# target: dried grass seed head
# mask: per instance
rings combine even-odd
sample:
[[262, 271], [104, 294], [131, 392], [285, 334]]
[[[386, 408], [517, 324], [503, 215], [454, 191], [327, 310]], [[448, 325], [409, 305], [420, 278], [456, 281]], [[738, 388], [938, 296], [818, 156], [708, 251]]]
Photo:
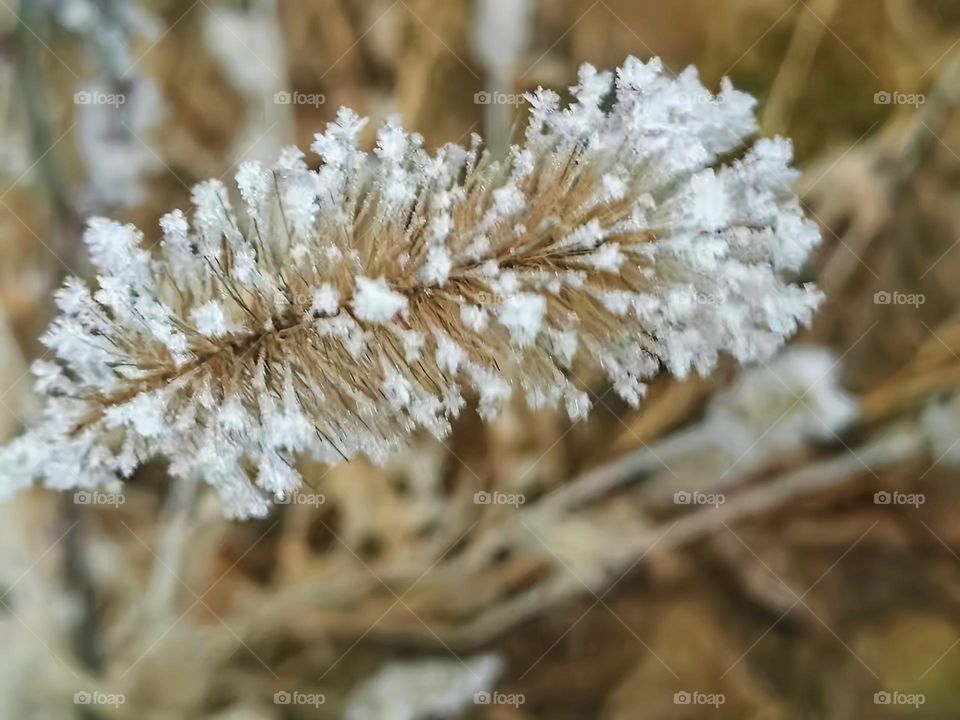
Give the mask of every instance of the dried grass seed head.
[[53, 487], [118, 487], [143, 461], [165, 457], [174, 476], [198, 475], [218, 490], [230, 516], [263, 516], [273, 498], [287, 496], [300, 485], [295, 458], [305, 453], [331, 463], [362, 454], [381, 462], [418, 427], [443, 438], [473, 390], [484, 418], [493, 418], [517, 385], [534, 408], [563, 405], [572, 418], [582, 418], [590, 406], [589, 396], [571, 380], [573, 363], [600, 365], [621, 397], [637, 406], [648, 379], [665, 368], [676, 375], [709, 372], [723, 352], [744, 363], [771, 357], [800, 324], [808, 323], [821, 298], [816, 289], [787, 281], [820, 239], [792, 191], [791, 145], [784, 139], [761, 139], [729, 165], [718, 165], [718, 157], [741, 149], [756, 129], [753, 99], [724, 83], [716, 98], [705, 89], [692, 68], [671, 79], [658, 61], [629, 60], [614, 74], [582, 67], [573, 105], [561, 109], [557, 93], [542, 89], [529, 96], [531, 111], [525, 142], [499, 163], [482, 154], [477, 136], [468, 148], [450, 144], [429, 155], [421, 138], [390, 120], [379, 130], [372, 154], [357, 147], [366, 120], [345, 108], [311, 146], [322, 162], [313, 172], [298, 149], [286, 149], [272, 168], [247, 161], [235, 175], [241, 203], [234, 209], [225, 185], [213, 179], [195, 187], [190, 217], [177, 210], [163, 217], [160, 250], [151, 254], [137, 229], [99, 218], [91, 221], [84, 237], [98, 274], [95, 287], [71, 278], [55, 297], [60, 312], [43, 338], [53, 359], [36, 363], [37, 387], [47, 400], [43, 422], [0, 452], [4, 490], [11, 491], [39, 479]]

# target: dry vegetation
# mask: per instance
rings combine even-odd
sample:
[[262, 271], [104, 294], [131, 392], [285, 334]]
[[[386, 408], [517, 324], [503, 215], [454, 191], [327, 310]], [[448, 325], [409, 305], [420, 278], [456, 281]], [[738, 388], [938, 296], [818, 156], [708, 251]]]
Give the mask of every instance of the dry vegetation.
[[[861, 406], [858, 421], [835, 431], [766, 436], [781, 415], [817, 410], [803, 389], [773, 386], [753, 444], [738, 451], [710, 418], [717, 398], [738, 374], [728, 366], [709, 379], [658, 380], [639, 413], [618, 402], [599, 377], [593, 383], [594, 412], [583, 424], [516, 405], [492, 427], [467, 412], [446, 444], [425, 439], [389, 466], [304, 467], [302, 473], [326, 502], [285, 506], [264, 522], [228, 523], [206, 489], [168, 484], [161, 466], [140, 471], [121, 506], [88, 506], [40, 489], [0, 505], [0, 638], [0, 718], [341, 718], [352, 692], [389, 660], [469, 658], [495, 652], [504, 660], [497, 690], [526, 696], [521, 706], [478, 706], [462, 717], [496, 720], [679, 718], [954, 718], [960, 716], [960, 483], [960, 288], [954, 278], [960, 268], [960, 5], [949, 0], [676, 0], [540, 0], [515, 89], [568, 85], [581, 61], [614, 68], [627, 55], [661, 55], [674, 70], [695, 63], [710, 88], [725, 74], [760, 98], [764, 131], [795, 138], [805, 204], [824, 229], [824, 245], [807, 273], [828, 295], [817, 321], [796, 343], [832, 348], [840, 381]], [[16, 16], [0, 10], [2, 131], [0, 222], [0, 434], [13, 435], [33, 414], [26, 363], [43, 352], [36, 340], [51, 314], [50, 291], [66, 273], [85, 273], [79, 219], [95, 212], [133, 221], [155, 238], [158, 215], [187, 202], [192, 181], [228, 173], [243, 157], [268, 157], [293, 139], [303, 148], [344, 103], [377, 121], [394, 112], [435, 146], [482, 129], [484, 72], [472, 53], [468, 0], [276, 0], [145, 1], [142, 18], [116, 22], [130, 42], [125, 59], [106, 52], [103, 37], [65, 29], [43, 2], [25, 1]], [[159, 110], [112, 116], [106, 132], [72, 102], [74, 92], [90, 78], [108, 79], [104, 92], [157, 93]], [[100, 166], [87, 149], [91, 133], [105, 133], [140, 170], [117, 198], [98, 193]], [[678, 488], [726, 495], [720, 507], [676, 505]], [[324, 693], [321, 707], [274, 705], [275, 691]], [[675, 704], [677, 690], [724, 694], [719, 709]], [[924, 694], [921, 708], [874, 704], [878, 690]], [[272, 93], [287, 89], [326, 96], [324, 104], [277, 106]], [[76, 690], [124, 694], [118, 707], [74, 705]], [[923, 494], [922, 506], [876, 504], [878, 491]], [[922, 106], [875, 104], [880, 91], [926, 95]], [[522, 506], [474, 503], [478, 491], [524, 495]], [[923, 304], [877, 304], [877, 292], [923, 295]]]

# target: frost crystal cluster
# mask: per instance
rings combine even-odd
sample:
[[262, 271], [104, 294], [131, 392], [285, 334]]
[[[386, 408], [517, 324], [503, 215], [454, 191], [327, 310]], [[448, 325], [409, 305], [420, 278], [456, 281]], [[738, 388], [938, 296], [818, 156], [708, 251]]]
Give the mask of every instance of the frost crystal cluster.
[[525, 141], [500, 162], [484, 154], [476, 136], [469, 148], [449, 144], [430, 155], [421, 138], [388, 121], [378, 132], [372, 154], [357, 146], [366, 121], [345, 108], [311, 147], [321, 160], [315, 172], [297, 149], [287, 149], [272, 168], [246, 162], [237, 171], [238, 204], [220, 181], [201, 182], [193, 191], [193, 209], [161, 218], [162, 241], [151, 251], [136, 228], [101, 219], [92, 219], [84, 238], [98, 273], [94, 287], [72, 278], [55, 294], [60, 313], [43, 338], [51, 353], [33, 368], [46, 403], [41, 424], [0, 452], [0, 478], [7, 492], [39, 479], [53, 488], [102, 487], [115, 489], [145, 460], [165, 458], [172, 476], [199, 476], [218, 490], [230, 516], [260, 516], [301, 484], [295, 460], [304, 453], [331, 463], [362, 454], [381, 462], [418, 427], [442, 438], [472, 395], [483, 418], [493, 418], [517, 386], [533, 408], [562, 405], [573, 419], [583, 418], [591, 405], [574, 368], [601, 367], [620, 396], [635, 406], [644, 394], [644, 381], [665, 369], [678, 376], [710, 370], [724, 352], [743, 362], [769, 358], [814, 311], [821, 297], [815, 289], [788, 281], [820, 238], [792, 191], [791, 145], [782, 138], [745, 142], [756, 129], [753, 99], [725, 83], [716, 98], [702, 86], [693, 68], [672, 79], [657, 61], [630, 59], [614, 74], [583, 66], [571, 106], [561, 109], [558, 94], [542, 89], [528, 97], [531, 108]]

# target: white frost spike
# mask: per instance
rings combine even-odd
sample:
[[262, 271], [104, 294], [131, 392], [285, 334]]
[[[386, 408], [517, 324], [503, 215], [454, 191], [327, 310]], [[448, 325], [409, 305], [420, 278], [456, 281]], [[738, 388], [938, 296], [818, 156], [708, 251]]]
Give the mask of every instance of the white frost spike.
[[310, 309], [310, 314], [315, 317], [336, 315], [339, 309], [339, 295], [337, 290], [328, 283], [324, 283], [323, 285], [313, 291], [312, 302]]
[[616, 176], [611, 174], [603, 175], [602, 184], [605, 198], [614, 201], [618, 201], [622, 199], [626, 196], [628, 188], [625, 182]]
[[[95, 218], [84, 235], [95, 269], [95, 288], [70, 278], [55, 295], [58, 314], [41, 340], [51, 351], [37, 369], [37, 388], [45, 403], [42, 423], [0, 451], [0, 497], [38, 480], [52, 488], [118, 486], [144, 461], [161, 457], [176, 477], [199, 477], [215, 487], [231, 517], [263, 516], [274, 497], [288, 497], [300, 484], [295, 462], [304, 454], [330, 463], [362, 454], [381, 463], [418, 428], [442, 438], [469, 400], [485, 419], [493, 419], [518, 387], [533, 405], [564, 406], [573, 420], [587, 415], [591, 397], [571, 380], [602, 369], [613, 389], [630, 403], [640, 403], [646, 383], [663, 368], [677, 374], [709, 372], [724, 354], [744, 363], [769, 362], [797, 327], [810, 321], [821, 297], [815, 288], [790, 282], [820, 238], [787, 185], [794, 179], [789, 141], [749, 139], [756, 128], [752, 99], [723, 82], [719, 99], [707, 92], [693, 69], [671, 79], [658, 61], [630, 59], [613, 75], [586, 66], [580, 71], [572, 105], [562, 109], [555, 91], [532, 93], [525, 142], [494, 163], [475, 136], [468, 148], [449, 144], [430, 156], [421, 137], [388, 121], [370, 152], [358, 145], [366, 120], [344, 108], [312, 145], [322, 162], [310, 164], [298, 148], [286, 148], [272, 167], [243, 163], [236, 176], [242, 206], [232, 210], [228, 188], [218, 181], [203, 182], [193, 190], [194, 210], [164, 215], [159, 253], [135, 227]], [[847, 415], [848, 406], [813, 382], [807, 402], [831, 429]], [[795, 434], [817, 433], [814, 415], [799, 413], [781, 424]], [[732, 401], [713, 410], [729, 428], [741, 407]], [[806, 358], [790, 371], [797, 376], [814, 367], [826, 370], [822, 359]], [[751, 382], [777, 386], [761, 373]], [[495, 0], [487, 8], [515, 6]], [[741, 154], [726, 166], [719, 158]]]
[[163, 216], [160, 221], [160, 225], [163, 233], [163, 243], [181, 252], [188, 252], [188, 239], [189, 225], [181, 210], [175, 210]]
[[91, 256], [91, 261], [104, 273], [115, 276], [129, 282], [135, 280], [148, 259], [148, 253], [139, 247], [143, 236], [133, 225], [122, 225], [116, 222], [102, 218], [92, 218], [83, 237]]
[[376, 152], [385, 163], [399, 164], [403, 159], [406, 152], [408, 139], [406, 133], [391, 119], [388, 123], [378, 134], [377, 142], [378, 147]]
[[445, 334], [437, 331], [437, 362], [441, 369], [454, 376], [458, 371], [461, 364], [466, 357], [465, 351]]
[[514, 341], [523, 348], [532, 345], [539, 333], [546, 310], [546, 299], [540, 295], [522, 293], [508, 297], [500, 309], [498, 316], [501, 323], [509, 330]]
[[435, 246], [429, 249], [427, 262], [422, 271], [420, 277], [425, 284], [443, 286], [446, 282], [453, 265], [453, 262], [447, 250], [443, 247]]
[[711, 231], [719, 230], [727, 225], [730, 217], [730, 204], [724, 183], [718, 179], [712, 169], [694, 176], [691, 180], [690, 191], [690, 213], [696, 229]]
[[400, 312], [407, 307], [407, 298], [389, 288], [385, 279], [381, 277], [374, 280], [363, 277], [356, 277], [356, 290], [353, 297], [353, 306], [358, 318], [370, 322], [383, 324], [389, 321]]
[[248, 208], [255, 212], [267, 197], [270, 189], [271, 175], [269, 171], [263, 168], [260, 163], [253, 161], [248, 161], [241, 164], [236, 175], [236, 181], [241, 196]]
[[583, 249], [593, 249], [603, 241], [604, 233], [604, 229], [598, 218], [595, 218], [586, 224], [578, 228], [563, 240], [565, 246], [572, 248]]
[[229, 330], [222, 304], [214, 299], [191, 311], [191, 320], [201, 334], [214, 338], [222, 337], [227, 334]]
[[615, 273], [619, 271], [621, 264], [626, 260], [617, 243], [607, 243], [599, 250], [584, 257], [583, 261], [585, 264], [602, 271], [611, 273]]
[[299, 487], [301, 479], [298, 473], [289, 463], [275, 453], [270, 452], [265, 454], [261, 459], [257, 479], [257, 485], [272, 495], [278, 498], [289, 497]]
[[481, 307], [473, 305], [462, 305], [460, 309], [460, 317], [463, 323], [470, 329], [476, 332], [483, 332], [487, 327], [489, 320], [488, 313]]
[[146, 438], [155, 438], [162, 434], [164, 427], [164, 405], [163, 398], [158, 395], [142, 393], [127, 403], [108, 408], [105, 414], [106, 424], [111, 427], [120, 427], [126, 424], [139, 435]]

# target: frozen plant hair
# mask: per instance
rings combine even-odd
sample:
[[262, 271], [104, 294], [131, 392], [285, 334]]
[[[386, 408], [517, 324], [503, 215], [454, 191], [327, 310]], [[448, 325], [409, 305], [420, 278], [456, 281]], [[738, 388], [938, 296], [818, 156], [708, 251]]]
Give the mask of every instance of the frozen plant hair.
[[[55, 296], [60, 313], [43, 338], [53, 359], [36, 362], [37, 388], [46, 400], [43, 422], [0, 452], [0, 481], [7, 492], [40, 479], [50, 487], [118, 487], [146, 459], [164, 457], [173, 476], [197, 475], [217, 489], [230, 516], [263, 516], [274, 498], [286, 497], [300, 485], [295, 459], [304, 452], [329, 463], [364, 455], [381, 462], [418, 427], [443, 438], [473, 392], [483, 418], [493, 418], [516, 387], [534, 408], [562, 405], [574, 420], [586, 416], [590, 398], [576, 383], [575, 363], [602, 367], [619, 395], [636, 407], [650, 378], [665, 368], [677, 376], [709, 372], [723, 352], [744, 363], [771, 357], [800, 324], [808, 323], [821, 298], [814, 288], [788, 282], [820, 238], [792, 191], [791, 146], [785, 139], [764, 139], [744, 148], [756, 128], [753, 99], [724, 82], [718, 97], [705, 90], [693, 68], [669, 78], [658, 61], [629, 60], [614, 75], [584, 65], [568, 108], [548, 89], [534, 92], [525, 142], [500, 163], [483, 154], [476, 136], [469, 148], [450, 144], [429, 155], [420, 137], [389, 121], [379, 130], [372, 154], [357, 148], [365, 120], [345, 108], [311, 146], [322, 162], [314, 172], [297, 149], [286, 149], [272, 169], [248, 161], [236, 173], [240, 204], [235, 208], [223, 183], [208, 180], [194, 188], [191, 216], [175, 210], [160, 221], [163, 238], [157, 253], [144, 249], [140, 231], [105, 219], [92, 219], [84, 237], [98, 274], [95, 287], [71, 278]], [[740, 159], [720, 166], [717, 157], [737, 151]]]

